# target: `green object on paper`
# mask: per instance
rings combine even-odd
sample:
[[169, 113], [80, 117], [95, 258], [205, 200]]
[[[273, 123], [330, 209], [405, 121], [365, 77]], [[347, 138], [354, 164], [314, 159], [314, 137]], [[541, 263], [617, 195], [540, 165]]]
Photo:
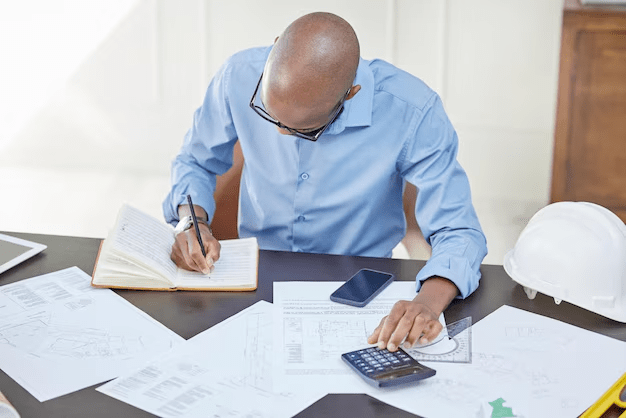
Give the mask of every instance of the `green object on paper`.
[[493, 407], [492, 415], [491, 413], [491, 418], [498, 418], [515, 417], [511, 408], [503, 406], [505, 401], [502, 397], [496, 400], [488, 403]]

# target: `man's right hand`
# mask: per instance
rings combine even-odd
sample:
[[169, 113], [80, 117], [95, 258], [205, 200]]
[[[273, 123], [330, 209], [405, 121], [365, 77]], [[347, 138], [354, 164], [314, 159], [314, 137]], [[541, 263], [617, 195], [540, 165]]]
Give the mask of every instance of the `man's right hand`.
[[196, 234], [195, 227], [193, 227], [177, 234], [174, 243], [172, 247], [171, 258], [177, 266], [186, 270], [202, 272], [204, 274], [208, 274], [213, 270], [215, 262], [219, 259], [221, 246], [219, 242], [212, 235], [208, 226], [202, 223], [198, 223], [202, 240], [204, 244], [206, 254], [206, 258], [203, 256], [198, 239]]

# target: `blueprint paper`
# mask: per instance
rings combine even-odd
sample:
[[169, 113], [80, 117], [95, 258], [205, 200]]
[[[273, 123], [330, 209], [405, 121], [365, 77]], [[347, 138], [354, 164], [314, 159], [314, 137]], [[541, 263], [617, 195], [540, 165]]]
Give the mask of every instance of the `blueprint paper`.
[[473, 351], [472, 364], [424, 363], [438, 371], [435, 376], [426, 380], [418, 387], [392, 391], [380, 391], [370, 394], [382, 401], [414, 413], [431, 418], [458, 417], [485, 418], [494, 417], [557, 418], [578, 416], [598, 399], [626, 370], [626, 342], [621, 341], [549, 318], [508, 306], [503, 306], [474, 325], [472, 329]]
[[98, 391], [161, 417], [239, 417], [270, 418], [291, 417], [322, 397], [327, 392], [305, 391], [295, 394], [288, 391], [275, 391], [272, 384], [272, 304], [261, 301], [203, 332], [171, 350], [168, 354], [150, 362], [143, 367], [126, 374], [98, 388]]
[[185, 340], [109, 289], [95, 289], [90, 284], [91, 277], [75, 266], [67, 269], [20, 281], [0, 287], [0, 368], [33, 395], [38, 401], [44, 401], [111, 379], [128, 370], [144, 363], [146, 358], [162, 353]]
[[[353, 371], [341, 358], [341, 354], [369, 346], [366, 340], [398, 300], [412, 300], [415, 296], [415, 282], [393, 282], [365, 307], [354, 307], [330, 301], [329, 297], [343, 282], [275, 282], [273, 297], [275, 307], [274, 314], [274, 332], [275, 360], [274, 379], [278, 388], [283, 389], [290, 388], [323, 390], [329, 393], [371, 393], [374, 389]], [[440, 318], [445, 333], [445, 322], [442, 314]]]

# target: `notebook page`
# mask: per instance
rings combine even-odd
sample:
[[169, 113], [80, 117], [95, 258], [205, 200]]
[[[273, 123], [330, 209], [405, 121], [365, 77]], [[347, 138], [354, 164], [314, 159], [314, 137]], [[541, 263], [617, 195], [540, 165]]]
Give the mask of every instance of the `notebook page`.
[[116, 253], [121, 254], [168, 277], [173, 282], [176, 275], [177, 267], [170, 257], [171, 249], [175, 239], [172, 228], [168, 225], [128, 205], [124, 205], [120, 212], [111, 237], [112, 247]]
[[221, 247], [220, 258], [215, 264], [214, 270], [208, 275], [179, 269], [177, 279], [177, 287], [182, 288], [188, 287], [195, 288], [199, 287], [214, 288], [225, 288], [248, 287], [256, 283], [257, 270], [258, 247], [256, 238], [247, 238], [243, 239], [237, 239], [220, 241]]

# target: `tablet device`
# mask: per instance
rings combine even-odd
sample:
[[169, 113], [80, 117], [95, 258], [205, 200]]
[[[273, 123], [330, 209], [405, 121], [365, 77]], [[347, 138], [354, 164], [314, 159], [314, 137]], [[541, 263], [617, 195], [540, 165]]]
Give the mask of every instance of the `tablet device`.
[[1, 273], [37, 254], [47, 248], [47, 246], [42, 244], [37, 243], [3, 234], [0, 234], [0, 273]]

